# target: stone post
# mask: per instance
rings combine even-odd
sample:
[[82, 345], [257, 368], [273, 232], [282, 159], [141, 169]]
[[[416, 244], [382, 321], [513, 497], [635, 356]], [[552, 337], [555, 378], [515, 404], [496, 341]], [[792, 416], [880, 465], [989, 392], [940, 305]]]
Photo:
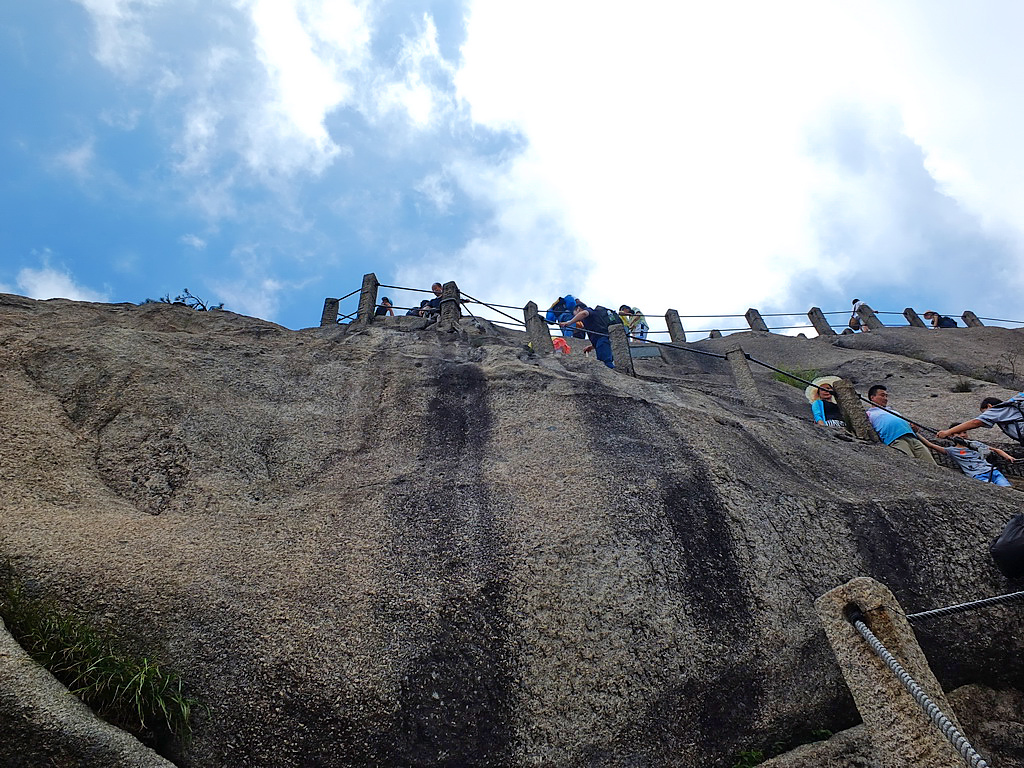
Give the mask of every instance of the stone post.
[[967, 327], [984, 327], [984, 325], [974, 312], [967, 310], [962, 315], [962, 319]]
[[819, 335], [836, 335], [835, 331], [831, 326], [820, 308], [816, 307], [812, 307], [807, 314], [808, 318]]
[[750, 327], [753, 331], [770, 332], [759, 311], [753, 308], [749, 308], [745, 314], [746, 319]]
[[845, 422], [850, 430], [858, 438], [872, 442], [879, 442], [879, 437], [871, 425], [862, 402], [858, 396], [851, 382], [841, 379], [833, 384], [834, 395]]
[[673, 309], [668, 309], [665, 315], [665, 320], [670, 337], [670, 341], [674, 344], [686, 344], [686, 335], [678, 312]]
[[340, 300], [336, 298], [325, 298], [320, 324], [321, 327], [327, 326], [336, 325], [338, 317]]
[[379, 287], [379, 283], [374, 273], [364, 274], [357, 313], [357, 321], [365, 323], [372, 322], [377, 302], [377, 292]]
[[457, 285], [453, 280], [443, 284], [440, 305], [440, 311], [437, 329], [441, 331], [450, 332], [458, 329], [461, 316], [461, 295]]
[[857, 631], [848, 618], [848, 608], [853, 605], [863, 614], [866, 625], [958, 729], [962, 731], [949, 704], [932, 672], [911, 628], [893, 594], [883, 585], [869, 578], [860, 577], [826, 593], [815, 602], [816, 609], [846, 682], [869, 733], [876, 759], [882, 768], [963, 768], [964, 762], [959, 753], [931, 722], [896, 677]]
[[623, 323], [615, 323], [608, 326], [609, 339], [611, 346], [615, 370], [625, 373], [631, 376], [635, 376], [635, 372], [632, 359], [632, 355], [629, 346], [629, 342]]
[[864, 324], [871, 330], [881, 329], [885, 327], [877, 317], [872, 309], [866, 304], [862, 303], [861, 307], [858, 311], [858, 314]]
[[912, 308], [908, 307], [903, 312], [904, 316], [908, 321], [911, 326], [924, 328], [928, 326], [924, 322]]
[[745, 404], [751, 407], [764, 408], [766, 405], [758, 389], [744, 351], [738, 346], [734, 346], [725, 353], [731, 368], [736, 388]]
[[538, 313], [538, 307], [535, 302], [530, 301], [524, 308], [524, 317], [528, 341], [532, 346], [535, 353], [540, 354], [546, 354], [553, 352], [553, 343], [548, 324]]
[[714, 329], [709, 332], [708, 338], [713, 339], [722, 338], [722, 334], [720, 330]]

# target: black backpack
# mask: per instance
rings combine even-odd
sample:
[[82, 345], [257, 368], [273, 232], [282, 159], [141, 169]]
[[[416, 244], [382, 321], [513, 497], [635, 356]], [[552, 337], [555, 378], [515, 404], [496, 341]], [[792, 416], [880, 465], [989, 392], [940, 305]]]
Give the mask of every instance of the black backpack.
[[1006, 525], [1001, 533], [990, 545], [990, 552], [1000, 571], [1009, 579], [1016, 579], [1024, 576], [1024, 514], [1016, 514]]

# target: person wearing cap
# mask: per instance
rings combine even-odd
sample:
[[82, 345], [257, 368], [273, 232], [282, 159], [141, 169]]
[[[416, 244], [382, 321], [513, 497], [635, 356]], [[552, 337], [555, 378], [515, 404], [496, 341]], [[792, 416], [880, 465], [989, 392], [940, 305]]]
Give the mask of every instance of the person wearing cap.
[[645, 341], [649, 328], [645, 317], [638, 308], [627, 305], [621, 305], [618, 312], [625, 327], [626, 332], [631, 341]]

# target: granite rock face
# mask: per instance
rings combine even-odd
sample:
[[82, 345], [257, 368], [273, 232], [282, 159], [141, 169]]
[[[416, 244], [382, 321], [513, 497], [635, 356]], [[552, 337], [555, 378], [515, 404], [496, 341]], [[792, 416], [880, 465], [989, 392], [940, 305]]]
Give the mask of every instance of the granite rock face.
[[[802, 392], [754, 371], [766, 407], [748, 408], [733, 393], [729, 368], [710, 358], [637, 359], [634, 379], [580, 355], [533, 355], [524, 335], [471, 320], [450, 334], [403, 320], [295, 331], [226, 312], [197, 312], [181, 307], [42, 302], [0, 295], [0, 557], [41, 592], [111, 628], [129, 647], [156, 654], [182, 672], [190, 691], [205, 700], [183, 766], [544, 765], [577, 766], [729, 766], [738, 751], [856, 723], [855, 711], [814, 612], [814, 598], [855, 576], [871, 576], [889, 587], [908, 611], [1004, 592], [1005, 584], [988, 557], [987, 543], [1021, 507], [1017, 492], [989, 487], [946, 469], [923, 467], [886, 446], [841, 441], [812, 423]], [[887, 376], [895, 407], [942, 423], [971, 416], [980, 397], [1009, 391], [985, 382], [966, 396], [949, 392], [962, 373], [877, 347], [894, 329], [868, 335], [873, 348], [848, 349], [831, 340], [740, 334], [721, 340], [779, 364], [821, 361], [821, 372]], [[934, 624], [920, 639], [940, 683], [1021, 687], [1022, 618], [1009, 609]], [[1019, 349], [1022, 332], [965, 328], [991, 348]]]

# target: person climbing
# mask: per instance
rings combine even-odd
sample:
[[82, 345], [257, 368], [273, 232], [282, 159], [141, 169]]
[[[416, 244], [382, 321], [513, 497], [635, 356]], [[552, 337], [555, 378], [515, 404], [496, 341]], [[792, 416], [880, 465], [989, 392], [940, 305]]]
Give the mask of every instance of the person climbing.
[[610, 341], [608, 335], [609, 326], [616, 324], [621, 324], [622, 320], [616, 313], [600, 305], [590, 309], [583, 301], [576, 299], [575, 312], [570, 319], [557, 323], [563, 327], [581, 322], [586, 331], [598, 359], [610, 368], [614, 368], [614, 360]]
[[383, 316], [387, 315], [394, 316], [394, 312], [392, 304], [388, 297], [382, 297], [381, 302], [375, 309], [374, 316]]
[[1003, 433], [1020, 444], [1024, 446], [1024, 391], [1005, 401], [992, 397], [983, 398], [980, 405], [981, 412], [977, 417], [937, 433], [937, 437], [944, 438], [965, 432], [978, 427], [989, 428], [997, 425]]
[[956, 328], [957, 325], [955, 320], [947, 316], [940, 315], [934, 311], [926, 311], [922, 316], [927, 320], [929, 320], [933, 328]]
[[645, 317], [638, 308], [627, 305], [621, 305], [618, 312], [625, 327], [626, 332], [629, 336], [631, 341], [645, 341], [649, 328]]
[[812, 416], [816, 424], [822, 426], [841, 427], [845, 428], [846, 424], [839, 407], [835, 400], [833, 386], [834, 382], [838, 381], [840, 377], [836, 376], [827, 376], [814, 379], [811, 385], [805, 389], [805, 394], [811, 404]]
[[866, 410], [869, 421], [884, 443], [913, 458], [935, 465], [937, 465], [929, 450], [917, 437], [915, 428], [895, 411], [888, 409], [888, 394], [885, 386], [876, 384], [869, 389], [868, 398], [875, 406]]
[[424, 310], [422, 314], [425, 316], [435, 316], [439, 314], [440, 310], [443, 287], [441, 283], [436, 282], [431, 285], [431, 290], [434, 294], [434, 298], [428, 300], [428, 306]]
[[[994, 453], [1010, 463], [1014, 463], [1018, 460], [998, 448], [992, 448], [981, 442], [969, 439], [959, 440], [952, 447], [943, 447], [932, 442], [922, 435], [918, 435], [921, 442], [931, 450], [941, 455], [946, 455], [953, 459], [964, 474], [975, 479], [1002, 487], [1013, 487], [1007, 478], [990, 462], [989, 456]], [[960, 434], [966, 435], [966, 431]]]
[[[561, 324], [561, 321], [569, 319], [575, 313], [576, 299], [571, 294], [567, 294], [563, 297], [559, 297], [551, 306], [547, 311], [545, 317], [548, 323], [553, 324]], [[571, 328], [562, 327], [562, 335], [565, 337], [570, 337], [581, 339], [585, 338], [585, 333], [582, 324], [577, 323], [575, 327]]]
[[860, 299], [854, 298], [852, 301], [852, 313], [849, 323], [849, 327], [855, 331], [859, 330], [862, 332], [869, 332], [870, 330], [860, 312], [861, 307], [865, 305]]

